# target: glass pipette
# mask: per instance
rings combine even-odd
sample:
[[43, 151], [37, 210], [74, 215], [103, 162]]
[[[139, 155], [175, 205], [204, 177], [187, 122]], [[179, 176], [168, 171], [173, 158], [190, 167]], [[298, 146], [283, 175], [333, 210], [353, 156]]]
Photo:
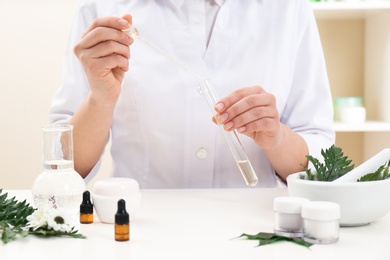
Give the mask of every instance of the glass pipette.
[[[232, 154], [243, 177], [247, 185], [253, 187], [257, 184], [258, 180], [257, 176], [246, 154], [238, 137], [236, 130], [228, 132], [223, 129], [223, 125], [217, 122], [220, 129], [227, 143]], [[197, 79], [200, 85], [200, 87], [211, 109], [213, 114], [215, 114], [214, 105], [220, 100], [215, 93], [212, 84], [210, 80], [204, 80], [193, 72], [180, 62], [143, 38], [138, 31], [134, 26], [130, 26], [127, 30], [122, 30], [134, 39], [137, 38], [141, 40], [161, 55], [165, 57], [174, 63], [179, 67]]]

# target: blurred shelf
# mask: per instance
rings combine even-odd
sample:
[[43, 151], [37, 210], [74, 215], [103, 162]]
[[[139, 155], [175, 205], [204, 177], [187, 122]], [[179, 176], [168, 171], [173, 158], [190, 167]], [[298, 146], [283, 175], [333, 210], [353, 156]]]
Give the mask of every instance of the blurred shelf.
[[361, 2], [319, 2], [311, 3], [313, 9], [315, 14], [316, 18], [320, 20], [345, 19], [364, 19], [371, 16], [388, 11], [390, 11], [390, 1], [363, 1]]
[[390, 132], [390, 122], [370, 121], [365, 121], [367, 122], [354, 124], [349, 123], [335, 122], [334, 124], [334, 128], [336, 132]]

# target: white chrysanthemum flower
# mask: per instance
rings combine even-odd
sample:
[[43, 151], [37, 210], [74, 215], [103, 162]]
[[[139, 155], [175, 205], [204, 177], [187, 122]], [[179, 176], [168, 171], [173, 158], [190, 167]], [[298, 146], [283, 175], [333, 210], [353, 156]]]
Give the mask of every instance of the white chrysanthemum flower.
[[65, 211], [60, 209], [50, 209], [48, 212], [48, 220], [47, 218], [48, 229], [52, 229], [56, 231], [65, 232], [70, 232], [75, 225], [76, 221], [75, 221], [74, 217]]
[[37, 209], [30, 215], [26, 218], [28, 222], [26, 226], [26, 228], [31, 228], [34, 230], [35, 230], [41, 227], [46, 227], [48, 224], [47, 220], [48, 218], [48, 210], [46, 207], [42, 207]]
[[66, 210], [56, 209], [48, 206], [44, 206], [39, 208], [26, 218], [28, 222], [25, 228], [31, 228], [36, 231], [39, 228], [48, 228], [46, 229], [51, 230], [62, 232], [71, 232], [72, 228], [76, 228], [77, 221], [73, 216], [65, 211]]

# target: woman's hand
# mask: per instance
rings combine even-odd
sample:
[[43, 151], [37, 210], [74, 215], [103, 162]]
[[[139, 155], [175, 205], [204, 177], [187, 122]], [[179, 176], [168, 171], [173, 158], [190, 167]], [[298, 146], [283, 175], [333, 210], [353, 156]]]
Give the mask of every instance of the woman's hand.
[[97, 100], [102, 101], [111, 100], [115, 103], [120, 93], [120, 87], [125, 73], [128, 69], [130, 54], [130, 46], [134, 40], [121, 30], [128, 29], [132, 21], [131, 15], [127, 14], [121, 18], [112, 16], [98, 18], [93, 22], [82, 36], [80, 40], [74, 47], [74, 52], [80, 61], [86, 74], [91, 89], [91, 93]]
[[213, 122], [223, 124], [225, 130], [230, 131], [236, 129], [240, 133], [245, 134], [250, 137], [262, 148], [266, 150], [276, 148], [282, 143], [283, 133], [276, 105], [276, 99], [272, 94], [265, 92], [260, 86], [253, 86], [236, 90], [218, 102], [215, 106], [217, 114], [213, 119]]
[[214, 122], [218, 121], [223, 124], [225, 130], [230, 131], [237, 129], [237, 131], [251, 137], [265, 152], [270, 162], [279, 176], [285, 180], [289, 174], [300, 171], [303, 165], [307, 165], [308, 162], [306, 156], [308, 153], [308, 148], [304, 139], [298, 134], [280, 122], [275, 97], [271, 94], [264, 91], [264, 89], [258, 86], [253, 86], [240, 89], [233, 92], [218, 102], [215, 106], [217, 114], [213, 119]]

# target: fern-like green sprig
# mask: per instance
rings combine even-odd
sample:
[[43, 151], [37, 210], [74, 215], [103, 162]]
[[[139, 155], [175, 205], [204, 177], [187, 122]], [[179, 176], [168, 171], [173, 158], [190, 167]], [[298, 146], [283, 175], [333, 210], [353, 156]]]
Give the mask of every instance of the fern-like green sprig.
[[348, 156], [344, 156], [341, 148], [332, 145], [329, 149], [324, 150], [322, 148], [321, 153], [324, 159], [324, 163], [322, 163], [317, 159], [310, 155], [306, 156], [316, 170], [316, 174], [311, 171], [311, 169], [305, 169], [307, 175], [309, 180], [328, 181], [332, 181], [342, 176], [350, 171], [354, 168], [354, 165], [351, 165], [352, 160], [348, 160]]
[[358, 182], [373, 181], [380, 180], [384, 180], [390, 178], [389, 167], [390, 169], [390, 160], [386, 163], [385, 163], [378, 168], [375, 172], [366, 174], [357, 180]]

